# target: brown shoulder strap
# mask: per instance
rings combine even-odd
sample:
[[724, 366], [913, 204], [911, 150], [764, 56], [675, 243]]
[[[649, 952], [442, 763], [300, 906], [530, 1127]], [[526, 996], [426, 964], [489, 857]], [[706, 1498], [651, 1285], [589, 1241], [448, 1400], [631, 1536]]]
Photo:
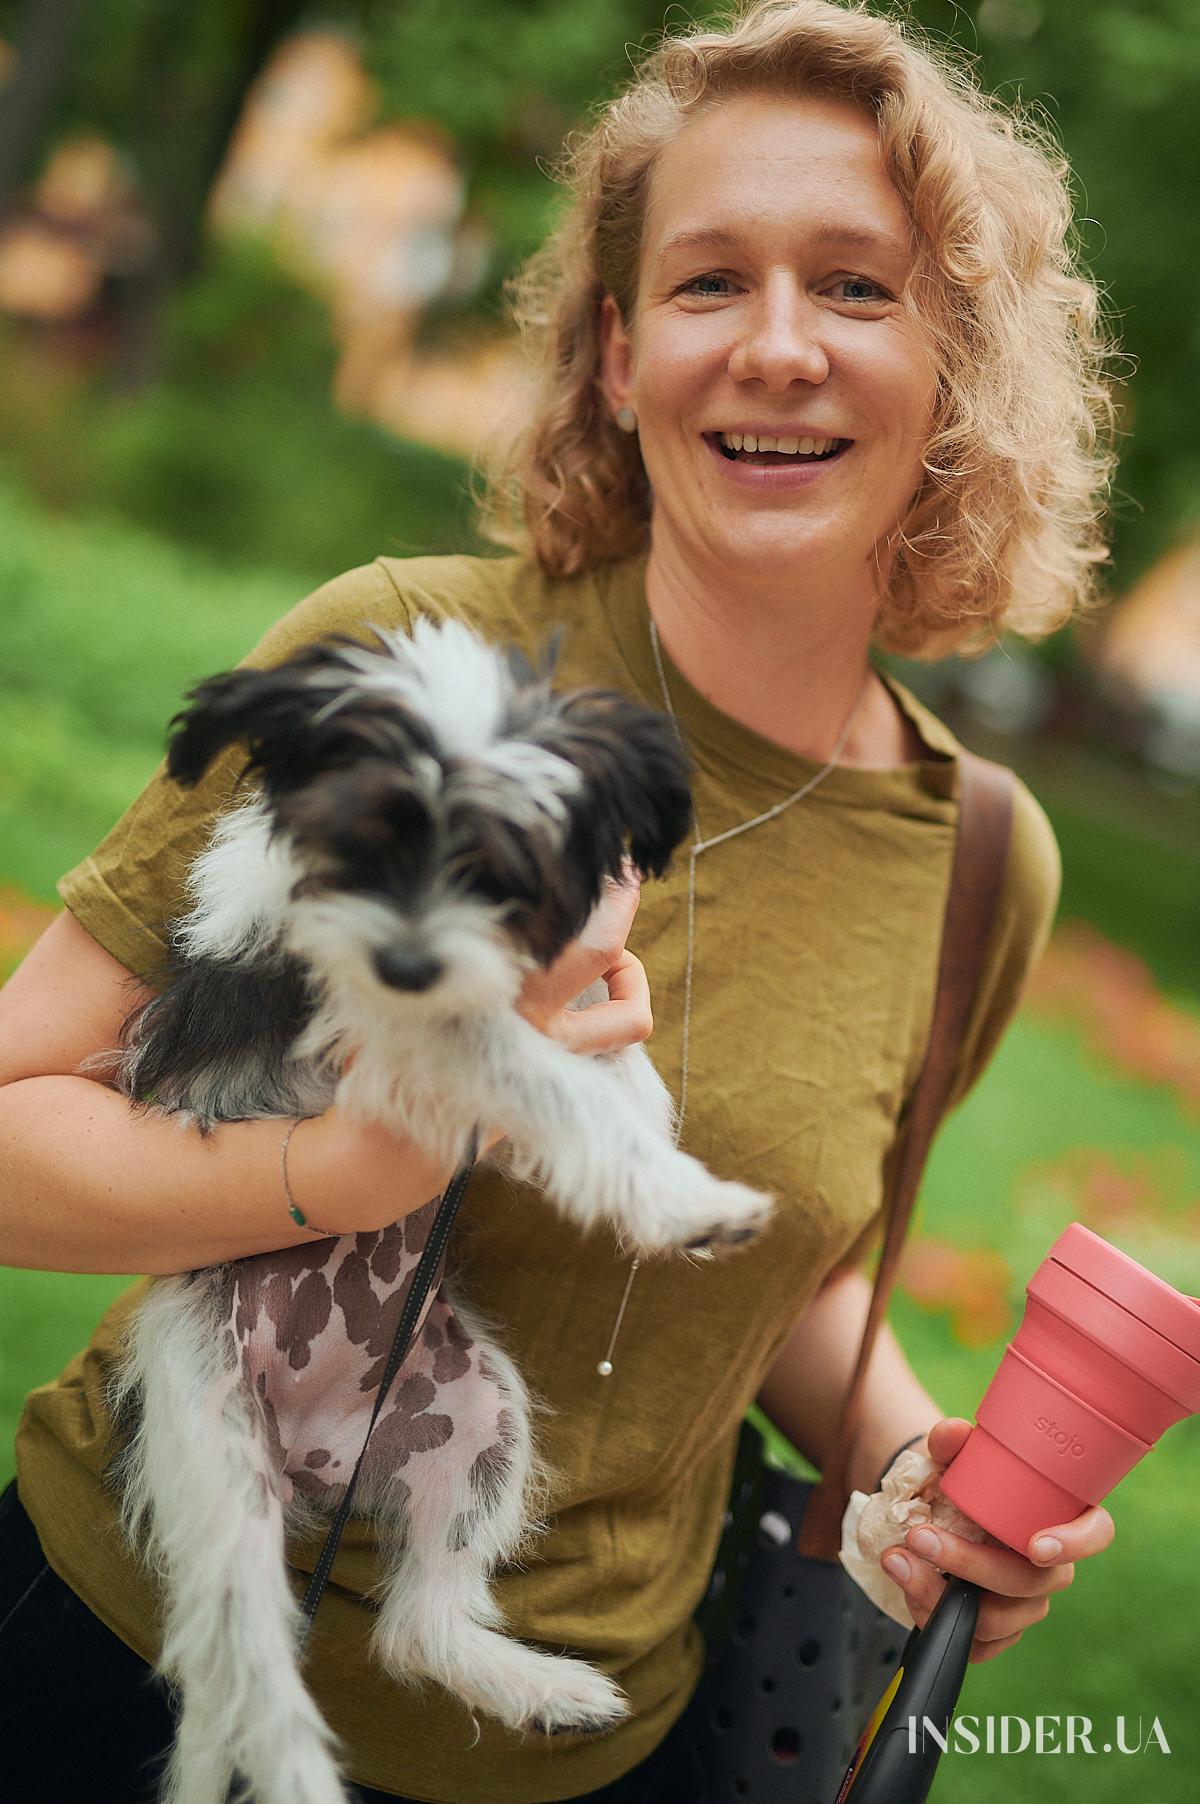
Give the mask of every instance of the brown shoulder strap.
[[835, 1560], [840, 1546], [842, 1520], [849, 1497], [847, 1466], [861, 1402], [863, 1383], [878, 1329], [886, 1312], [928, 1149], [943, 1113], [978, 985], [1002, 889], [1010, 839], [1014, 782], [1008, 768], [959, 750], [960, 809], [956, 848], [947, 898], [931, 1032], [926, 1056], [901, 1127], [891, 1175], [886, 1235], [857, 1363], [822, 1477], [806, 1508], [797, 1544], [799, 1552], [811, 1558]]

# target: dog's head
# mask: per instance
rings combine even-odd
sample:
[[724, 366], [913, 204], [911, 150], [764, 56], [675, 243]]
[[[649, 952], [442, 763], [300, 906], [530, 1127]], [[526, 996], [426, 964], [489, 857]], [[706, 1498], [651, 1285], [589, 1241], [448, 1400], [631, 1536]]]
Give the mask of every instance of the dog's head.
[[428, 994], [453, 1005], [514, 985], [514, 970], [550, 962], [582, 927], [605, 886], [629, 858], [642, 875], [661, 875], [687, 828], [691, 809], [686, 758], [673, 722], [642, 704], [600, 689], [555, 694], [549, 672], [491, 648], [462, 625], [418, 620], [411, 636], [379, 630], [374, 646], [341, 637], [312, 646], [272, 670], [236, 670], [198, 685], [174, 723], [167, 769], [182, 784], [195, 784], [221, 749], [241, 741], [259, 783], [276, 857], [286, 859], [287, 884], [273, 891], [278, 937], [320, 971], [356, 958], [376, 982], [410, 996]]

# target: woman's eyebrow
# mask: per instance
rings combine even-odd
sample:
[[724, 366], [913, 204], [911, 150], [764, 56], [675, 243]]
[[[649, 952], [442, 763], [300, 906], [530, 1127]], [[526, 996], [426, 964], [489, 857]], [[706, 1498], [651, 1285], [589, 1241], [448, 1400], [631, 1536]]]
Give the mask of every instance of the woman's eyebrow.
[[[839, 245], [849, 249], [879, 254], [909, 256], [910, 243], [889, 232], [833, 222], [822, 222], [804, 231], [806, 241], [819, 245]], [[739, 249], [744, 241], [738, 233], [721, 227], [687, 228], [670, 234], [657, 247], [656, 256], [659, 261], [696, 251]]]

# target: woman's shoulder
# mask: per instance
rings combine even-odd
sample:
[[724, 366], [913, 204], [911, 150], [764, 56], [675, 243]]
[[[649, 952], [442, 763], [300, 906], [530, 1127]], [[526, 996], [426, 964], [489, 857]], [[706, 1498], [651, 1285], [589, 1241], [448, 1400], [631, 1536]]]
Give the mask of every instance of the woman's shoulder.
[[[1038, 922], [1053, 914], [1061, 884], [1061, 861], [1056, 837], [1046, 811], [1023, 779], [1013, 772], [1013, 816], [1002, 909]], [[967, 750], [948, 725], [892, 672], [883, 675], [906, 720], [911, 748], [914, 734], [922, 756], [948, 762], [955, 761]]]
[[1011, 845], [1006, 887], [1009, 892], [1009, 904], [1015, 912], [1033, 916], [1047, 932], [1060, 896], [1062, 876], [1061, 854], [1053, 827], [1044, 807], [1022, 779], [1014, 775], [1014, 802]]
[[949, 1107], [957, 1105], [980, 1077], [1020, 1003], [1049, 940], [1061, 893], [1062, 864], [1057, 841], [1047, 813], [1024, 781], [1014, 775], [1012, 823], [1004, 879], [995, 920], [950, 1095]]
[[364, 635], [373, 627], [409, 630], [417, 617], [460, 621], [492, 640], [519, 643], [536, 638], [559, 618], [568, 604], [564, 583], [547, 579], [534, 561], [512, 554], [493, 556], [447, 554], [400, 557], [383, 555], [324, 583], [278, 620], [244, 660], [249, 664], [267, 666], [284, 660], [304, 645], [334, 633]]

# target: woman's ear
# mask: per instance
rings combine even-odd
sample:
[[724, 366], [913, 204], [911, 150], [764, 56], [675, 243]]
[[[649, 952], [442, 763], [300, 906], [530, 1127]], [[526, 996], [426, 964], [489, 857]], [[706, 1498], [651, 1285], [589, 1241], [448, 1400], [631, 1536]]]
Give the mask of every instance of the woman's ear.
[[612, 295], [606, 293], [602, 299], [599, 325], [600, 339], [600, 384], [610, 412], [615, 420], [620, 408], [633, 406], [634, 351], [632, 342], [625, 329], [618, 306]]

